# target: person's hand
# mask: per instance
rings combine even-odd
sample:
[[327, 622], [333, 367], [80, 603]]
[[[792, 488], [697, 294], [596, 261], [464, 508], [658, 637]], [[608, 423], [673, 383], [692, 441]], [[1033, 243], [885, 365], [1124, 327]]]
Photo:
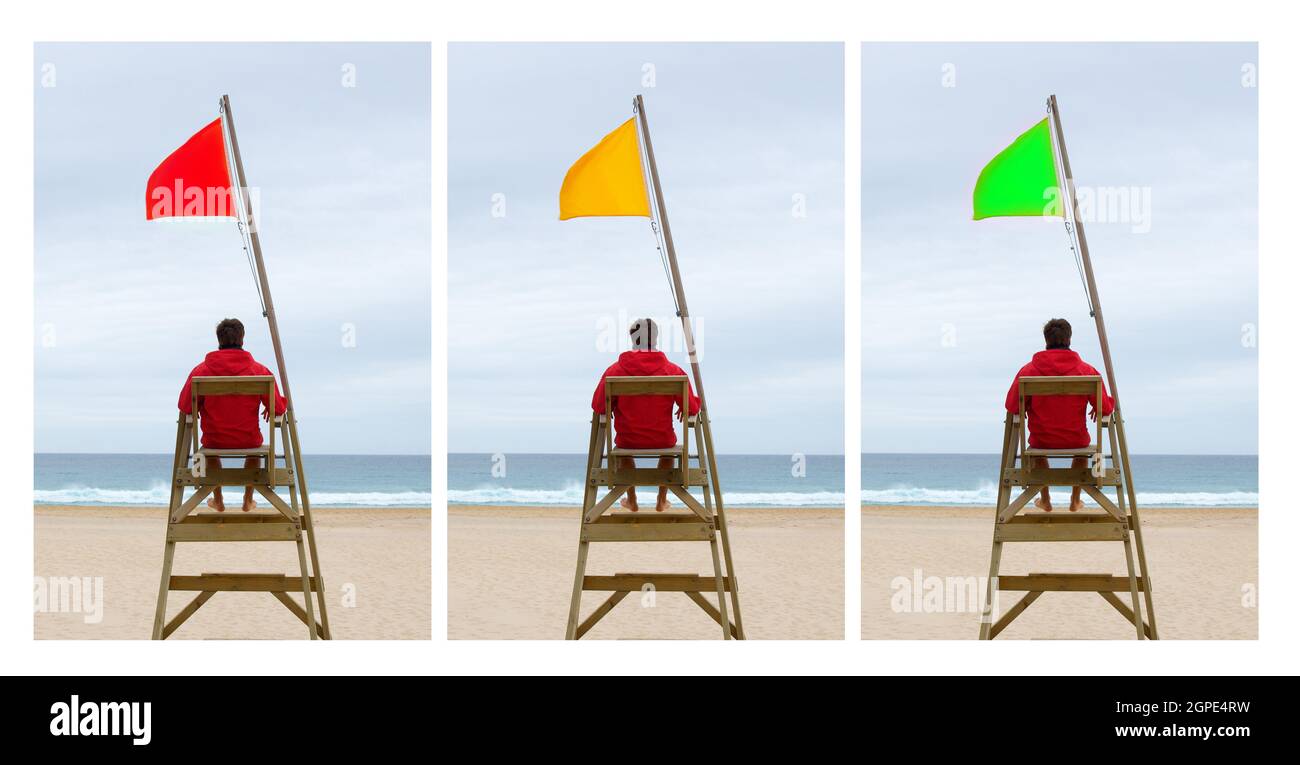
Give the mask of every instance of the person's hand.
[[270, 409], [263, 408], [262, 414], [262, 418], [266, 421], [270, 422]]
[[1097, 409], [1094, 407], [1090, 407], [1089, 416], [1094, 423], [1097, 419]]

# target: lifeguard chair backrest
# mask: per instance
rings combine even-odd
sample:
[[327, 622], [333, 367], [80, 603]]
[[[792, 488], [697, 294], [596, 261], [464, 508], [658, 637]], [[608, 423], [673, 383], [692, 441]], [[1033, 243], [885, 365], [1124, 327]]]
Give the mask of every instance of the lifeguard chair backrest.
[[1102, 448], [1102, 406], [1104, 390], [1101, 377], [1096, 375], [1087, 376], [1058, 376], [1020, 377], [1018, 383], [1018, 408], [1021, 421], [1021, 453], [1025, 451], [1028, 427], [1027, 414], [1030, 399], [1034, 397], [1061, 396], [1088, 396], [1097, 409], [1095, 450], [1099, 452]]
[[269, 375], [256, 376], [217, 376], [197, 377], [191, 378], [191, 411], [195, 417], [192, 448], [196, 453], [199, 448], [199, 397], [232, 396], [256, 396], [264, 401], [272, 424], [269, 428], [268, 453], [273, 456], [267, 460], [267, 465], [271, 466], [275, 451], [275, 384], [274, 377]]
[[[648, 396], [672, 396], [678, 400], [682, 414], [682, 437], [679, 445], [685, 450], [688, 442], [689, 407], [690, 391], [688, 378], [682, 374], [672, 376], [641, 376], [605, 377], [606, 450], [608, 454], [613, 448], [613, 414], [614, 402], [617, 397]], [[681, 465], [685, 467], [685, 456]]]

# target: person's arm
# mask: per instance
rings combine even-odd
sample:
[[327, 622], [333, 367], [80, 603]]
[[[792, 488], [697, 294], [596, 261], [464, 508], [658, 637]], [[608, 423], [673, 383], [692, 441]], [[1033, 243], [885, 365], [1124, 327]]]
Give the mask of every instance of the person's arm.
[[287, 401], [281, 393], [277, 382], [273, 381], [275, 388], [274, 394], [275, 396], [275, 414], [278, 416], [283, 415], [287, 409]]
[[599, 414], [604, 414], [606, 410], [605, 401], [605, 380], [609, 373], [608, 369], [600, 378], [594, 392], [591, 405], [593, 411]]
[[[1101, 411], [1103, 416], [1112, 414], [1114, 407], [1114, 400], [1107, 390], [1104, 378], [1102, 381], [1102, 393], [1103, 399]], [[1094, 396], [1090, 396], [1089, 400], [1094, 412], [1097, 410], [1097, 403]], [[1090, 368], [1093, 375], [1100, 376], [1100, 373], [1094, 368]]]
[[689, 378], [688, 379], [689, 407], [689, 415], [696, 415], [700, 411], [701, 401], [694, 391]]
[[1005, 401], [1005, 409], [1010, 413], [1015, 414], [1019, 413], [1019, 388], [1018, 383], [1023, 369], [1013, 379]]
[[187, 377], [185, 382], [181, 390], [177, 406], [180, 412], [186, 415], [192, 414], [191, 390], [191, 381], [194, 375], [193, 370]]

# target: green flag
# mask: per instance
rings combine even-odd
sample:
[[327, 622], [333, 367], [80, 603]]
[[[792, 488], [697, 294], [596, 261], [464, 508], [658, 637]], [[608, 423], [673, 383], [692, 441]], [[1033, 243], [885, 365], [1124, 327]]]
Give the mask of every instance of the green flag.
[[1050, 128], [1046, 118], [1020, 136], [1009, 146], [992, 159], [980, 173], [973, 194], [973, 219], [978, 220], [991, 217], [1016, 216], [1063, 216], [1058, 179], [1052, 150]]

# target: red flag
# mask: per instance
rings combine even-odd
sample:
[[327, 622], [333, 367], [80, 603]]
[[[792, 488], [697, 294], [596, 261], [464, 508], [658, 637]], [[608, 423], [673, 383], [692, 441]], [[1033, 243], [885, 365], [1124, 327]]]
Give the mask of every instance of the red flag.
[[237, 217], [221, 122], [219, 117], [195, 134], [184, 144], [167, 157], [153, 172], [149, 178], [146, 191], [146, 220], [168, 217]]

